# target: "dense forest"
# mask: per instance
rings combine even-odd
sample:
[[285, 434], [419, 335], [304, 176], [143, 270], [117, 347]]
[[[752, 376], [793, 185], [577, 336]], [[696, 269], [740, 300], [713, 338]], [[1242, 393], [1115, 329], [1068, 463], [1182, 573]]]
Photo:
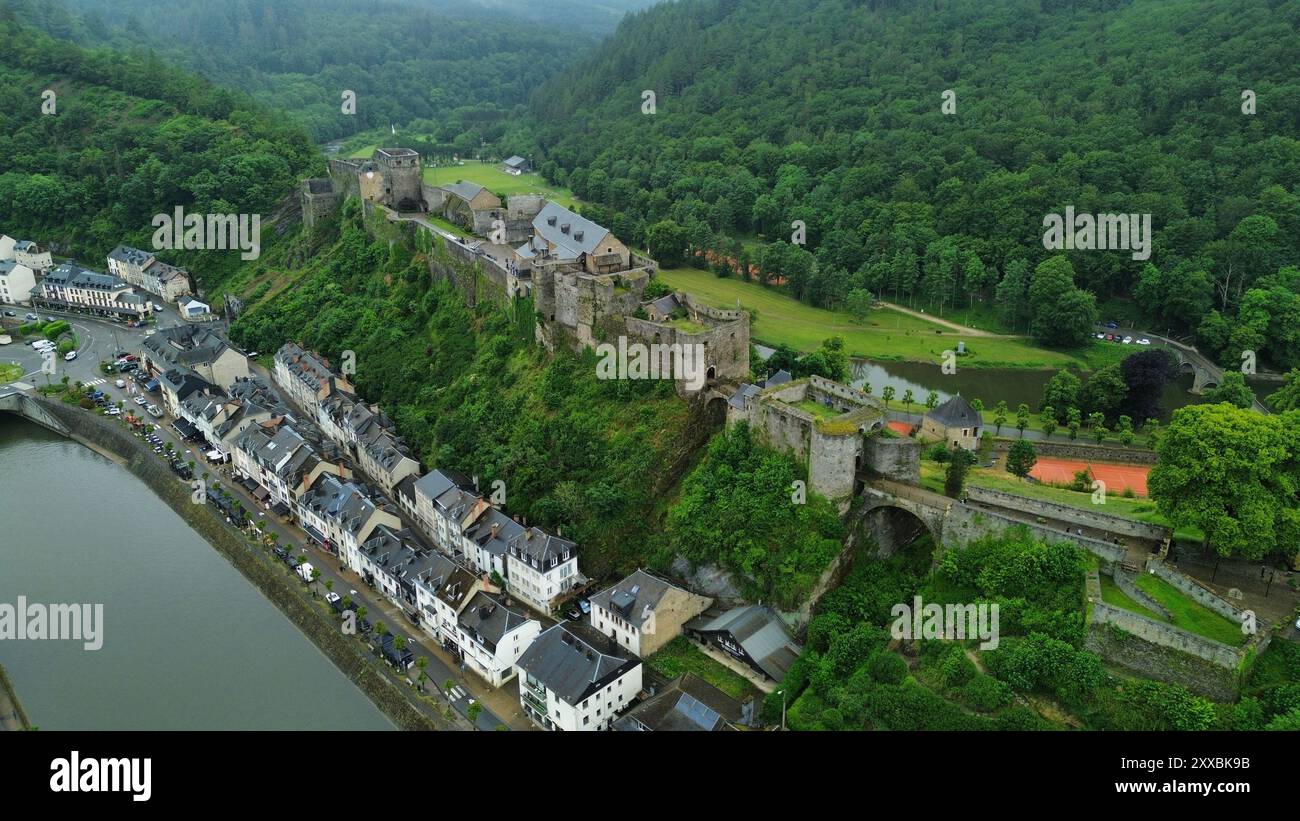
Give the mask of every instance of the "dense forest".
[[[684, 0], [633, 14], [595, 52], [538, 88], [529, 115], [503, 141], [503, 151], [534, 152], [548, 177], [605, 208], [598, 215], [622, 235], [671, 259], [687, 249], [732, 259], [734, 271], [787, 281], [791, 295], [816, 305], [841, 307], [863, 292], [935, 310], [981, 301], [995, 306], [1000, 324], [1062, 347], [1077, 344], [1094, 318], [1116, 318], [1197, 337], [1204, 348], [1234, 363], [1247, 348], [1278, 367], [1300, 365], [1300, 131], [1300, 84], [1290, 58], [1300, 46], [1300, 4], [1292, 0], [1147, 0], [876, 2], [849, 0]], [[1071, 205], [1077, 213], [1151, 213], [1154, 238], [1149, 260], [1124, 251], [1049, 251], [1043, 246], [1044, 218]], [[806, 223], [806, 245], [792, 244], [795, 220]], [[1056, 254], [1063, 258], [1043, 274], [1040, 265]], [[653, 114], [645, 103], [644, 91], [655, 92]]]
[[54, 245], [61, 252], [92, 261], [122, 241], [143, 247], [152, 232], [151, 217], [178, 207], [210, 213], [270, 213], [299, 178], [323, 163], [302, 128], [241, 94], [218, 87], [149, 56], [79, 48], [21, 25], [19, 11], [7, 0], [0, 0], [0, 213], [6, 233]]
[[[408, 0], [238, 0], [64, 0], [71, 13], [34, 12], [33, 20], [61, 38], [125, 50], [146, 50], [228, 88], [243, 90], [263, 102], [296, 117], [318, 142], [370, 129], [409, 126], [422, 133], [436, 131], [473, 147], [500, 134], [512, 108], [525, 102], [531, 89], [593, 43], [599, 29], [537, 25], [502, 9], [487, 9], [470, 2], [420, 2]], [[355, 114], [343, 113], [343, 91], [356, 93]], [[45, 7], [47, 0], [21, 0]], [[606, 19], [588, 14], [580, 20]]]

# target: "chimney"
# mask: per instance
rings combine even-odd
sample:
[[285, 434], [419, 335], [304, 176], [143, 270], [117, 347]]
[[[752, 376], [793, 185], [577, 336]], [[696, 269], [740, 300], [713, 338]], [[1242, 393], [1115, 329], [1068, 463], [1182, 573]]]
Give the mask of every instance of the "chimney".
[[499, 531], [499, 523], [493, 523], [490, 529], [491, 537], [495, 539]]

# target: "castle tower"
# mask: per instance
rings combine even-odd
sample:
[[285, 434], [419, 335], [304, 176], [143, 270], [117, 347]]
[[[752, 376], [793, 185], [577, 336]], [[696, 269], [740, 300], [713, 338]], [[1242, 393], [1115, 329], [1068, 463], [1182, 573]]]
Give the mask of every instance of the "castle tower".
[[399, 211], [410, 211], [423, 210], [422, 191], [422, 172], [419, 154], [413, 150], [405, 148], [379, 148], [374, 155], [374, 161], [378, 164], [383, 180], [383, 190], [381, 201], [389, 207]]

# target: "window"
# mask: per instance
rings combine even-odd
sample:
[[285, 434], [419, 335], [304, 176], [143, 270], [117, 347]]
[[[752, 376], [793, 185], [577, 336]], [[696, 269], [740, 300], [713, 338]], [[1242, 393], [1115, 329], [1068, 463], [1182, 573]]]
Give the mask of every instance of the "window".
[[583, 719], [583, 724], [584, 726], [589, 724], [590, 717], [588, 716], [584, 716]]

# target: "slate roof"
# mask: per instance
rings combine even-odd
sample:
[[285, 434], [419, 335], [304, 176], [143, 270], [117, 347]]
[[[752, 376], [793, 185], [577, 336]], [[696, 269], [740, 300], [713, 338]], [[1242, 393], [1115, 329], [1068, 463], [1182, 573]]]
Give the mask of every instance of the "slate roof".
[[590, 598], [591, 604], [600, 606], [606, 610], [617, 614], [637, 625], [641, 625], [643, 613], [648, 609], [652, 611], [656, 609], [660, 601], [668, 590], [673, 589], [674, 585], [639, 569], [616, 584]]
[[531, 619], [523, 612], [506, 606], [499, 598], [479, 590], [470, 600], [459, 616], [457, 625], [478, 643], [489, 648], [493, 652], [505, 636], [527, 623]]
[[168, 370], [162, 374], [161, 383], [167, 387], [176, 394], [178, 402], [183, 400], [195, 393], [204, 391], [220, 393], [220, 389], [189, 370], [173, 369]]
[[108, 259], [139, 267], [146, 265], [155, 256], [151, 253], [125, 245], [119, 245], [108, 254]]
[[359, 486], [349, 481], [343, 481], [329, 474], [322, 474], [303, 496], [299, 505], [326, 519], [333, 521], [342, 529], [355, 535], [376, 510], [375, 504]]
[[190, 325], [180, 325], [169, 328], [160, 329], [153, 335], [146, 338], [143, 344], [154, 359], [172, 365], [178, 365], [192, 368], [197, 365], [214, 363], [228, 350], [234, 350], [218, 333], [205, 327]]
[[770, 387], [790, 382], [793, 378], [791, 373], [783, 369], [764, 380], [763, 387]]
[[974, 427], [983, 425], [982, 418], [964, 397], [959, 394], [954, 396], [934, 409], [926, 413], [927, 417], [946, 427]]
[[513, 155], [504, 162], [505, 165], [513, 168], [517, 168], [527, 164], [527, 160], [519, 155]]
[[[525, 528], [495, 507], [488, 507], [475, 523], [465, 530], [465, 535], [472, 541], [495, 556], [504, 556], [508, 551], [512, 540], [522, 536]], [[493, 525], [497, 525], [495, 535], [493, 531]]]
[[74, 263], [65, 262], [57, 266], [42, 280], [42, 284], [81, 288], [94, 290], [109, 291], [130, 288], [129, 284], [119, 278], [106, 274], [82, 268]]
[[756, 604], [734, 608], [714, 616], [706, 615], [687, 623], [686, 629], [706, 633], [727, 633], [768, 676], [775, 680], [780, 681], [803, 649], [793, 641], [784, 624], [769, 606]]
[[641, 661], [586, 625], [559, 623], [541, 633], [518, 660], [517, 666], [539, 681], [559, 699], [570, 705], [578, 704], [586, 697], [638, 666]]
[[536, 235], [550, 243], [566, 250], [575, 257], [582, 253], [592, 253], [609, 232], [603, 227], [556, 203], [548, 201], [534, 219], [532, 224]]
[[743, 716], [741, 704], [693, 673], [689, 672], [669, 683], [667, 687], [635, 707], [614, 723], [613, 729], [623, 731], [733, 731]]
[[576, 544], [559, 536], [551, 534], [540, 528], [534, 526], [524, 530], [510, 545], [517, 557], [527, 561], [532, 567], [545, 571], [561, 562], [573, 557]]
[[468, 202], [472, 201], [478, 194], [485, 190], [484, 186], [471, 182], [460, 181], [460, 182], [453, 183], [440, 186], [442, 190], [446, 191]]

